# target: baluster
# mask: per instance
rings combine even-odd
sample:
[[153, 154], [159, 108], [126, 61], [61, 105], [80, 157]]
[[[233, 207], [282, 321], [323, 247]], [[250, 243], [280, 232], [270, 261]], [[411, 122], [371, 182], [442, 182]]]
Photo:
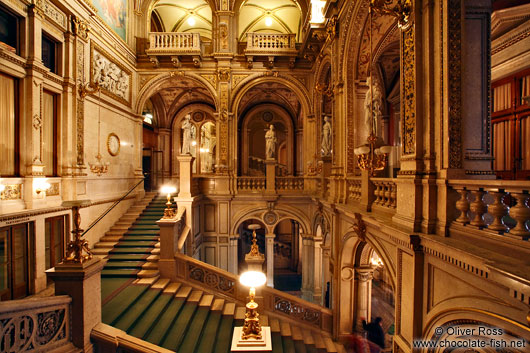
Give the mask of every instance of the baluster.
[[461, 195], [460, 199], [456, 202], [456, 208], [461, 212], [460, 216], [456, 219], [456, 222], [460, 223], [465, 224], [469, 223], [468, 211], [470, 206], [469, 202], [467, 198], [468, 191], [464, 188], [460, 189], [457, 189], [457, 192]]
[[512, 196], [517, 200], [517, 204], [511, 208], [510, 207], [509, 213], [510, 217], [516, 220], [517, 224], [514, 228], [510, 229], [509, 234], [510, 234], [522, 237], [524, 241], [529, 238], [530, 234], [529, 229], [527, 225], [527, 221], [530, 220], [530, 209], [528, 206], [528, 202], [530, 195], [527, 193], [511, 193]]
[[396, 208], [397, 204], [397, 185], [394, 183], [392, 183], [391, 197], [392, 201], [391, 206], [392, 208]]
[[508, 214], [508, 208], [503, 202], [506, 195], [503, 191], [498, 191], [490, 191], [489, 193], [494, 199], [494, 203], [488, 206], [488, 212], [492, 215], [494, 219], [492, 223], [488, 227], [488, 229], [501, 232], [506, 232], [509, 228], [504, 224], [503, 217]]
[[472, 193], [475, 197], [474, 201], [470, 203], [470, 209], [475, 215], [474, 219], [469, 223], [472, 225], [481, 228], [485, 226], [485, 223], [483, 217], [487, 210], [487, 207], [483, 199], [485, 192], [480, 189], [478, 190], [473, 190]]
[[391, 182], [387, 182], [386, 184], [385, 193], [385, 206], [387, 207], [391, 207], [392, 203], [391, 196], [392, 183]]

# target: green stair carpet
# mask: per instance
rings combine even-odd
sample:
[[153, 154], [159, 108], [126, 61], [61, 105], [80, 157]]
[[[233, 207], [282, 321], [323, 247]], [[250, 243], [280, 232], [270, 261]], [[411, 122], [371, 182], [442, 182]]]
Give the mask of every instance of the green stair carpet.
[[[230, 353], [233, 328], [243, 324], [242, 320], [235, 320], [233, 315], [222, 315], [220, 311], [212, 312], [209, 306], [199, 306], [197, 302], [188, 302], [186, 298], [179, 297], [145, 285], [132, 284], [137, 274], [145, 263], [158, 242], [159, 228], [156, 223], [164, 214], [166, 198], [159, 196], [153, 200], [132, 224], [108, 255], [108, 261], [102, 272], [102, 321], [126, 332], [131, 335], [179, 353]], [[318, 353], [317, 349], [312, 346], [307, 346], [301, 341], [293, 341], [291, 337], [283, 337], [277, 332], [272, 332], [273, 353]]]

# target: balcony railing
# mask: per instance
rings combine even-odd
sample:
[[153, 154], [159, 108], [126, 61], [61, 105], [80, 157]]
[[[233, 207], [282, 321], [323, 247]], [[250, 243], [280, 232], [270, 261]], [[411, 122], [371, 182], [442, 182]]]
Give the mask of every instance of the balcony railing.
[[54, 297], [23, 299], [25, 300], [13, 300], [0, 303], [0, 320], [2, 329], [2, 333], [0, 345], [2, 352], [15, 352], [32, 351], [41, 352], [59, 350], [59, 347], [64, 347], [71, 344], [70, 339], [70, 310], [71, 298], [68, 296], [52, 296]]
[[201, 55], [201, 46], [199, 33], [161, 32], [153, 32], [149, 34], [149, 47], [146, 51], [147, 55]]
[[391, 209], [395, 209], [397, 205], [397, 188], [396, 183], [392, 179], [384, 178], [370, 178], [375, 187], [374, 192], [375, 199], [373, 204]]
[[274, 55], [278, 53], [291, 54], [297, 54], [296, 47], [295, 34], [259, 33], [247, 33], [247, 47], [245, 53], [255, 55]]
[[301, 177], [276, 177], [275, 182], [277, 191], [303, 191], [304, 189], [304, 179]]
[[257, 192], [265, 190], [266, 186], [266, 178], [264, 177], [238, 177], [237, 180], [237, 187], [238, 191], [246, 191]]
[[528, 205], [530, 196], [528, 184], [515, 181], [503, 181], [502, 184], [495, 180], [490, 181], [482, 180], [452, 180], [448, 183], [453, 189], [457, 191], [460, 197], [455, 203], [455, 208], [459, 211], [460, 215], [455, 221], [457, 223], [470, 226], [479, 229], [485, 229], [496, 232], [500, 234], [507, 234], [527, 240], [530, 236], [529, 226], [530, 218], [530, 209]]

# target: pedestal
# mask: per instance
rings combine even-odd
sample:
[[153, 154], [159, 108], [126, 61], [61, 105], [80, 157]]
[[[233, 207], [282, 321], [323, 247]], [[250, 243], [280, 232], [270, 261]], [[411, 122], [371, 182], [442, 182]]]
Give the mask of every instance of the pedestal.
[[276, 160], [274, 159], [268, 159], [265, 161], [266, 167], [266, 193], [269, 194], [275, 194], [275, 188], [276, 166]]
[[176, 157], [179, 162], [179, 189], [178, 198], [190, 198], [192, 195], [192, 165], [194, 157], [190, 155], [180, 155]]
[[271, 332], [269, 327], [262, 327], [262, 339], [260, 340], [250, 338], [246, 340], [241, 340], [241, 335], [242, 327], [235, 327], [232, 342], [231, 352], [257, 352], [272, 351]]
[[165, 219], [163, 218], [156, 222], [160, 229], [160, 258], [158, 264], [160, 274], [162, 278], [169, 278], [176, 279], [176, 275], [175, 254], [178, 250], [178, 237], [180, 236], [179, 231], [180, 228], [179, 223], [179, 219], [177, 217], [169, 219]]
[[72, 299], [71, 322], [72, 326], [71, 328], [72, 342], [77, 348], [81, 349], [85, 352], [92, 352], [93, 348], [90, 339], [90, 334], [93, 328], [101, 322], [101, 271], [107, 260], [102, 260], [94, 258], [79, 264], [64, 264], [62, 263], [51, 269], [46, 271], [47, 276], [55, 281], [55, 295], [69, 295]]

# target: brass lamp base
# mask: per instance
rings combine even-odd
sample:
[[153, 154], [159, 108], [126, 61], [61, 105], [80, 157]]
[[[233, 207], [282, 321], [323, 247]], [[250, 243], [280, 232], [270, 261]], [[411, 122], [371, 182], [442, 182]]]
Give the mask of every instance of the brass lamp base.
[[249, 352], [264, 351], [262, 352], [272, 351], [272, 344], [270, 327], [265, 326], [261, 328], [262, 330], [262, 339], [257, 339], [251, 338], [244, 340], [242, 338], [243, 327], [235, 327], [232, 340], [231, 352], [242, 352], [246, 351]]

